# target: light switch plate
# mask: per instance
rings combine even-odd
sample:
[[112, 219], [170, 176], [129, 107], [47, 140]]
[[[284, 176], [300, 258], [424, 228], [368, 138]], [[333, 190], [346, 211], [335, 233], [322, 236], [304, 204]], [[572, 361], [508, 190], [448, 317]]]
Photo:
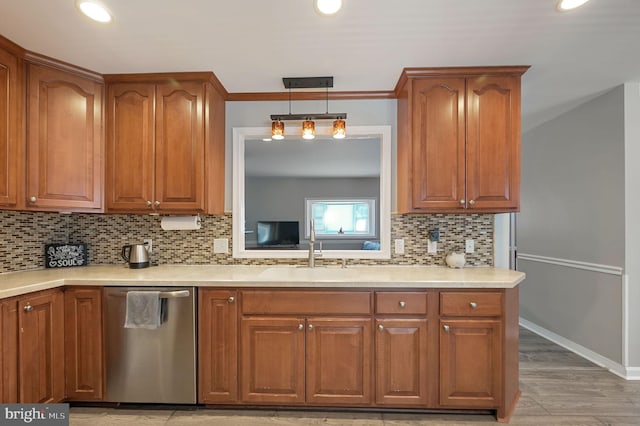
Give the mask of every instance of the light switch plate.
[[400, 255], [404, 255], [404, 239], [395, 239], [395, 254]]
[[228, 254], [228, 239], [226, 238], [215, 238], [213, 244], [213, 248], [214, 254]]
[[474, 253], [475, 251], [475, 247], [474, 240], [472, 239], [467, 239], [466, 241], [465, 248], [465, 252], [468, 253]]

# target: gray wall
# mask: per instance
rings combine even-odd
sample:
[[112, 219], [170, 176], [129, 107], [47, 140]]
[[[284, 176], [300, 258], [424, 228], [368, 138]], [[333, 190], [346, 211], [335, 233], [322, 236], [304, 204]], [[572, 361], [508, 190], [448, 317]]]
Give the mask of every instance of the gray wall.
[[[246, 230], [256, 230], [256, 221], [261, 220], [299, 221], [301, 226], [300, 232], [301, 244], [304, 237], [305, 198], [312, 197], [361, 197], [376, 198], [376, 217], [379, 218], [379, 178], [315, 178], [247, 177], [245, 182]], [[323, 240], [323, 248], [330, 249], [361, 249], [363, 240], [345, 240], [341, 242]], [[247, 238], [247, 247], [255, 243], [255, 235], [249, 234]], [[377, 220], [376, 235], [379, 235], [379, 224]]]
[[626, 209], [625, 232], [626, 238], [625, 259], [625, 272], [628, 284], [628, 298], [627, 306], [633, 309], [627, 309], [628, 319], [628, 327], [629, 365], [635, 366], [638, 371], [636, 374], [640, 376], [640, 309], [635, 308], [640, 300], [640, 243], [640, 196], [640, 82], [625, 83], [625, 172], [626, 186], [625, 197]]
[[[522, 153], [522, 199], [517, 228], [519, 253], [613, 266], [624, 267], [625, 246], [624, 105], [624, 90], [621, 86], [581, 106], [523, 134]], [[618, 363], [622, 363], [622, 279], [614, 276], [603, 277], [601, 273], [589, 272], [524, 260], [519, 260], [520, 269], [528, 274], [520, 292], [522, 317]]]

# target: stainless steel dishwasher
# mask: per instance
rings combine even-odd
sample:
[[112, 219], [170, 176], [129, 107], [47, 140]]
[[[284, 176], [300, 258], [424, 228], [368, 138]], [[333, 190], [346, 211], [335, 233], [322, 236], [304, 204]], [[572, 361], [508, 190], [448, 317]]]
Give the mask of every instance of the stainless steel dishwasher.
[[[196, 292], [194, 287], [105, 287], [106, 355], [106, 402], [196, 404]], [[161, 311], [161, 322], [158, 329], [124, 328], [126, 309], [126, 295], [128, 291], [159, 291]]]

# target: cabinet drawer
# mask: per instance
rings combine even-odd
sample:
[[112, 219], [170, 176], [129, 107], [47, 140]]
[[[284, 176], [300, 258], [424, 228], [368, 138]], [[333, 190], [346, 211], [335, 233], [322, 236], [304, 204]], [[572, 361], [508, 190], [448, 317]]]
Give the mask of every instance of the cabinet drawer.
[[418, 314], [425, 315], [427, 312], [427, 292], [375, 292], [375, 314]]
[[447, 316], [497, 316], [502, 314], [503, 298], [503, 294], [498, 292], [441, 292], [440, 297], [440, 314]]
[[371, 297], [370, 292], [332, 291], [325, 291], [254, 290], [242, 292], [242, 314], [287, 314], [310, 315], [340, 314], [349, 315], [365, 315], [371, 313]]

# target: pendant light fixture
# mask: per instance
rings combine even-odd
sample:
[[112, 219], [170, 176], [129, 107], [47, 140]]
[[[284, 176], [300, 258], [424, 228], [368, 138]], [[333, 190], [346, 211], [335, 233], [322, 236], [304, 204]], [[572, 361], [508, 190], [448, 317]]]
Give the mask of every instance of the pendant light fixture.
[[344, 139], [346, 135], [346, 125], [345, 121], [340, 118], [338, 118], [333, 122], [333, 126], [332, 133], [334, 139]]
[[274, 140], [280, 140], [284, 139], [284, 124], [281, 120], [277, 120], [272, 122], [272, 133], [271, 135]]
[[305, 120], [302, 124], [302, 135], [303, 139], [310, 140], [314, 139], [315, 137], [315, 125], [314, 121], [309, 120]]
[[[284, 138], [284, 123], [281, 121], [302, 121], [302, 135], [304, 139], [315, 139], [315, 124], [314, 120], [334, 120], [332, 133], [334, 138], [341, 139], [346, 136], [346, 125], [345, 120], [347, 117], [347, 113], [329, 113], [328, 109], [329, 87], [333, 87], [333, 77], [305, 77], [301, 78], [283, 78], [284, 87], [289, 89], [289, 114], [272, 114], [270, 117], [272, 121], [272, 138], [278, 140]], [[326, 113], [319, 113], [291, 114], [291, 89], [301, 89], [302, 88], [326, 88]]]

